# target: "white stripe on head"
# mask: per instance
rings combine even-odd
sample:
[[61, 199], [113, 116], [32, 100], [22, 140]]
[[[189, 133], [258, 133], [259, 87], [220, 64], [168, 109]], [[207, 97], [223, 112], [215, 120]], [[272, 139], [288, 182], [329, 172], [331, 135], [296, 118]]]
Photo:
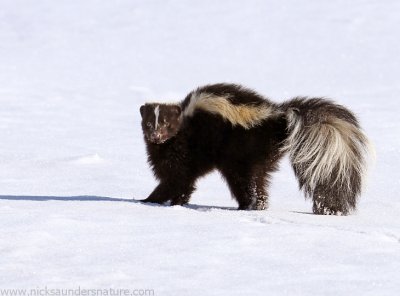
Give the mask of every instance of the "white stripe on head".
[[155, 128], [156, 130], [158, 126], [159, 114], [159, 105], [157, 105], [154, 110], [155, 118]]

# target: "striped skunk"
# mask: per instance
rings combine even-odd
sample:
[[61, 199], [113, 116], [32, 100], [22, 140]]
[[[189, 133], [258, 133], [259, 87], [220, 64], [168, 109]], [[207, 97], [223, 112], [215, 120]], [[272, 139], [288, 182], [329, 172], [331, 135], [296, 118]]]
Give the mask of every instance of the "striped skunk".
[[276, 104], [252, 90], [236, 84], [214, 84], [200, 87], [189, 93], [182, 102], [175, 104], [148, 103], [140, 107], [142, 119], [142, 128], [150, 166], [160, 183], [143, 202], [162, 203], [170, 201], [172, 205], [182, 205], [188, 203], [198, 178], [216, 169], [222, 174], [239, 206], [238, 210], [265, 210], [268, 206], [268, 194], [267, 190], [271, 173], [277, 169], [278, 163], [285, 153], [288, 153], [295, 174], [306, 197], [312, 198], [314, 214], [346, 215], [356, 208], [357, 200], [362, 188], [362, 181], [366, 168], [366, 158], [368, 150], [368, 140], [361, 130], [357, 119], [349, 110], [326, 99], [298, 97], [280, 104]]

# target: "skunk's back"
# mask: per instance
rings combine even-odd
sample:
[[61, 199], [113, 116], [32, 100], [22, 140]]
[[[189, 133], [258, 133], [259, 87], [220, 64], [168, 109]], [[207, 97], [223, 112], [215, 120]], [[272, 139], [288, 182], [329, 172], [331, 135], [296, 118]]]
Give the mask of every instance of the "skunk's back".
[[181, 104], [184, 117], [191, 117], [199, 110], [211, 113], [222, 117], [224, 121], [230, 122], [234, 126], [241, 126], [246, 130], [259, 125], [264, 121], [269, 118], [277, 115], [278, 111], [277, 106], [267, 99], [253, 91], [240, 85], [232, 84], [213, 84], [200, 87], [189, 93]]

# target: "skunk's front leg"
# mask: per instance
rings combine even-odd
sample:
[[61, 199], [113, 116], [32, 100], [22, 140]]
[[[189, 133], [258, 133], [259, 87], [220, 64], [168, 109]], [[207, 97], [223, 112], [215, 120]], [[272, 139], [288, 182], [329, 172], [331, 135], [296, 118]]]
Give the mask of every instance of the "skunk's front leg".
[[161, 182], [146, 199], [142, 200], [142, 202], [146, 202], [157, 203], [161, 204], [170, 200], [171, 200], [171, 205], [182, 205], [188, 203], [189, 199], [190, 199], [191, 195], [195, 188], [192, 182], [182, 182], [178, 183], [174, 182]]
[[195, 190], [193, 183], [182, 183], [177, 186], [176, 185], [173, 192], [171, 195], [171, 205], [183, 205], [188, 203], [191, 197], [192, 192]]
[[169, 187], [167, 183], [163, 182], [161, 182], [146, 199], [140, 201], [144, 202], [157, 203], [161, 204], [170, 200], [169, 189]]

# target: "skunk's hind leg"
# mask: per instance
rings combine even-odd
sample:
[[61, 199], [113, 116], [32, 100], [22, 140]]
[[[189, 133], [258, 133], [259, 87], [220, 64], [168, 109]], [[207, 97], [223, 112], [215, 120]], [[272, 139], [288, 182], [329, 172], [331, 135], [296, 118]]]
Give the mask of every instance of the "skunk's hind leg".
[[347, 215], [356, 208], [356, 198], [355, 194], [350, 191], [342, 190], [338, 190], [341, 188], [335, 188], [334, 186], [330, 188], [328, 187], [317, 187], [312, 196], [313, 202], [313, 213], [319, 215]]
[[266, 188], [267, 186], [267, 173], [263, 165], [257, 168], [257, 169], [241, 171], [233, 168], [228, 170], [226, 169], [221, 171], [226, 180], [232, 194], [239, 204], [238, 210], [264, 210], [268, 208], [268, 196]]

